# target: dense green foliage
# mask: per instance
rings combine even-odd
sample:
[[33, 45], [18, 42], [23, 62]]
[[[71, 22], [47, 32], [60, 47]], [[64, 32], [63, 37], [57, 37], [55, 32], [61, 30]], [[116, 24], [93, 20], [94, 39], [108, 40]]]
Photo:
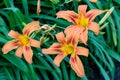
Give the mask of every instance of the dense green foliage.
[[[88, 0], [82, 0], [79, 2], [76, 0], [41, 0], [41, 12], [38, 16], [37, 12], [36, 14], [37, 0], [1, 0], [0, 3], [0, 80], [104, 80], [102, 79], [109, 80], [113, 80], [119, 76], [120, 72], [119, 70], [116, 74], [117, 67], [119, 67], [120, 57], [120, 15], [120, 0], [98, 0], [98, 2], [94, 3], [92, 3]], [[60, 66], [60, 67], [55, 66], [53, 62], [55, 55], [48, 55], [42, 54], [41, 49], [44, 48], [48, 48], [52, 43], [56, 42], [55, 35], [55, 34], [64, 30], [67, 26], [71, 24], [65, 20], [56, 18], [56, 12], [60, 11], [61, 10], [73, 10], [77, 12], [78, 5], [80, 5], [81, 4], [87, 4], [88, 6], [88, 10], [93, 9], [103, 9], [101, 10], [109, 9], [113, 7], [115, 8], [112, 12], [102, 24], [101, 24], [100, 20], [104, 17], [105, 13], [97, 17], [95, 20], [101, 27], [101, 30], [99, 35], [95, 35], [92, 31], [89, 31], [89, 35], [88, 44], [87, 46], [90, 50], [88, 58], [81, 56], [80, 57], [84, 65], [85, 72], [85, 76], [83, 78], [77, 77], [77, 76], [68, 63], [69, 63], [69, 57], [66, 57], [62, 62]], [[3, 45], [8, 41], [12, 40], [13, 39], [8, 36], [9, 30], [13, 30], [17, 31], [21, 33], [23, 28], [24, 27], [22, 23], [28, 23], [34, 20], [38, 20], [39, 21], [41, 26], [45, 24], [47, 24], [51, 26], [55, 24], [56, 24], [56, 26], [53, 31], [52, 29], [50, 32], [51, 36], [50, 34], [44, 36], [44, 41], [40, 48], [32, 48], [34, 53], [33, 59], [33, 63], [32, 64], [28, 64], [24, 59], [25, 58], [19, 58], [14, 55], [15, 54], [15, 50], [10, 51], [8, 54], [3, 54], [1, 50]], [[42, 31], [35, 37], [38, 41], [46, 31]]]

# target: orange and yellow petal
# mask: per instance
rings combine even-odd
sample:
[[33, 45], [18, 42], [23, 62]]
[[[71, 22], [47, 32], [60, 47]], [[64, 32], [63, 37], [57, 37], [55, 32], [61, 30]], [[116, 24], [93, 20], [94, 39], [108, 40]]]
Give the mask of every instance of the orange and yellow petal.
[[83, 65], [81, 61], [78, 56], [74, 56], [76, 57], [71, 57], [70, 60], [71, 67], [76, 73], [79, 77], [83, 77], [84, 75], [84, 70]]
[[16, 51], [15, 55], [20, 58], [22, 57], [23, 50], [23, 46], [20, 46]]
[[103, 13], [104, 12], [108, 11], [107, 10], [103, 10], [93, 9], [95, 10], [91, 10], [87, 12], [85, 16], [89, 19], [90, 22], [95, 19], [95, 17]]
[[86, 45], [87, 45], [88, 35], [87, 36], [88, 32], [88, 29], [86, 29], [80, 34], [80, 38], [79, 38], [81, 42], [82, 42]]
[[85, 15], [86, 14], [87, 6], [88, 5], [79, 5], [78, 8], [78, 13], [81, 17], [81, 15]]
[[71, 25], [67, 27], [64, 31], [64, 33], [69, 35], [70, 34], [73, 29], [73, 32], [76, 27], [76, 25]]
[[61, 48], [62, 45], [58, 43], [54, 43], [49, 47], [52, 48]]
[[63, 43], [65, 42], [65, 37], [63, 32], [59, 32], [61, 33], [56, 34], [56, 39], [57, 37], [58, 42]]
[[70, 26], [65, 29], [66, 39], [67, 43], [72, 43], [74, 45], [77, 43], [80, 35], [83, 31], [85, 29], [78, 27], [80, 26], [74, 25], [72, 25]]
[[73, 30], [68, 34], [66, 34], [66, 39], [68, 44], [71, 43], [76, 46], [76, 45], [78, 42], [79, 37], [80, 33], [80, 28], [76, 28]]
[[39, 22], [40, 21], [34, 21], [32, 22], [31, 22], [26, 25], [25, 26], [23, 30], [23, 34], [25, 34], [29, 36], [33, 31], [38, 30], [40, 29]]
[[64, 54], [60, 54], [56, 56], [54, 60], [54, 64], [59, 67], [61, 62], [66, 56]]
[[78, 34], [82, 32], [83, 32], [84, 28], [81, 27], [77, 25], [71, 25], [67, 27], [64, 32], [66, 32], [64, 33], [69, 35], [70, 33], [74, 33], [76, 29], [77, 31], [79, 28], [79, 33], [76, 34]]
[[89, 51], [87, 48], [81, 47], [77, 47], [76, 50], [76, 54], [78, 55], [82, 55], [88, 57]]
[[32, 63], [32, 59], [33, 53], [30, 46], [24, 46], [23, 50], [23, 54], [26, 61], [31, 64]]
[[18, 46], [18, 41], [17, 40], [13, 40], [8, 42], [3, 46], [2, 51], [4, 54], [5, 54], [14, 49], [18, 47], [19, 45]]
[[41, 42], [33, 39], [30, 39], [30, 45], [34, 47], [38, 47], [39, 48], [41, 43], [39, 43]]
[[42, 52], [42, 53], [47, 54], [61, 54], [62, 52], [60, 48], [52, 48], [44, 49], [43, 47]]
[[11, 30], [8, 35], [13, 38], [18, 38], [18, 36], [19, 36], [22, 35], [17, 32], [13, 30]]
[[93, 31], [95, 34], [99, 34], [100, 27], [99, 26], [96, 22], [92, 22], [88, 25], [88, 29]]
[[70, 22], [75, 23], [74, 19], [75, 20], [77, 17], [78, 19], [78, 14], [73, 11], [60, 11], [56, 14], [57, 16], [57, 18], [62, 18], [68, 20]]

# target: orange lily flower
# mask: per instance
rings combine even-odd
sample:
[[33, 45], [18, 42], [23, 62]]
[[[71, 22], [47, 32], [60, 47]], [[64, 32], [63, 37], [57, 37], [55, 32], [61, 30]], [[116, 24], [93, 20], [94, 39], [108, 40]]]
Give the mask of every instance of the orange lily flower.
[[55, 57], [54, 62], [54, 64], [59, 67], [60, 66], [60, 62], [68, 55], [70, 54], [71, 55], [70, 59], [70, 63], [72, 68], [77, 74], [79, 77], [83, 77], [84, 75], [84, 70], [83, 65], [81, 61], [77, 55], [82, 55], [87, 57], [89, 52], [89, 51], [88, 49], [83, 47], [77, 46], [78, 40], [78, 38], [77, 37], [73, 37], [73, 35], [70, 35], [66, 36], [66, 39], [63, 32], [59, 32], [61, 33], [56, 34], [56, 37], [59, 43], [55, 43], [50, 46], [50, 48], [46, 49], [42, 49], [42, 52], [45, 54], [59, 54]]
[[5, 55], [6, 54], [10, 51], [16, 48], [18, 48], [16, 51], [15, 56], [16, 54], [16, 56], [21, 58], [22, 56], [22, 52], [23, 54], [25, 59], [28, 63], [32, 63], [32, 59], [33, 53], [31, 49], [31, 46], [36, 47], [40, 47], [40, 42], [30, 38], [31, 37], [29, 37], [32, 32], [36, 30], [40, 29], [39, 22], [38, 21], [34, 21], [26, 25], [25, 26], [22, 32], [23, 32], [23, 34], [19, 34], [19, 33], [12, 30], [10, 31], [8, 35], [13, 38], [16, 38], [13, 40], [8, 42], [3, 46], [2, 51]]
[[81, 35], [79, 37], [80, 41], [84, 43], [85, 45], [87, 42], [88, 38], [87, 33], [88, 35], [88, 29], [93, 31], [94, 32], [96, 33], [94, 34], [98, 34], [100, 29], [98, 24], [95, 22], [93, 22], [93, 21], [97, 15], [99, 15], [107, 10], [96, 10], [98, 9], [87, 11], [89, 12], [86, 12], [87, 6], [88, 5], [80, 5], [78, 8], [78, 14], [72, 11], [67, 10], [69, 11], [59, 11], [57, 14], [57, 18], [63, 18], [67, 20], [68, 20], [68, 21], [73, 23], [73, 25], [71, 25], [65, 29], [65, 33], [68, 34], [72, 31], [70, 30], [74, 30], [72, 32], [74, 31], [75, 34], [76, 30], [78, 30], [77, 34]]

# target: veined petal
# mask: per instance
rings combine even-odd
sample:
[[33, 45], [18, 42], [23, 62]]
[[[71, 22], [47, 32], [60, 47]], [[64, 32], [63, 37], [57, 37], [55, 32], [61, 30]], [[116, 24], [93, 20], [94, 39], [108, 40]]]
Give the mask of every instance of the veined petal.
[[56, 56], [54, 60], [54, 64], [59, 67], [61, 62], [66, 56], [64, 54], [60, 54]]
[[71, 57], [70, 60], [71, 67], [76, 73], [79, 77], [83, 77], [84, 75], [84, 70], [83, 65], [81, 61], [78, 56], [74, 56], [76, 57]]
[[61, 48], [62, 45], [58, 43], [54, 43], [49, 47], [52, 48]]
[[61, 54], [62, 52], [60, 48], [52, 48], [44, 49], [43, 47], [42, 52], [44, 54]]
[[88, 57], [89, 50], [87, 48], [81, 47], [77, 47], [76, 50], [76, 54], [78, 55], [82, 55]]
[[75, 23], [75, 20], [78, 16], [78, 14], [72, 11], [60, 11], [56, 14], [57, 16], [57, 18], [62, 18], [68, 20], [70, 22]]
[[80, 33], [79, 28], [77, 30], [77, 28], [72, 32], [71, 30], [71, 33], [67, 34], [66, 37], [67, 43], [72, 43], [74, 45], [78, 43], [79, 35], [79, 31]]
[[26, 61], [31, 64], [32, 63], [32, 59], [33, 53], [30, 46], [24, 46], [23, 50], [23, 54]]
[[18, 41], [17, 40], [13, 40], [8, 42], [3, 46], [2, 51], [4, 54], [5, 54], [14, 49], [18, 47]]
[[[79, 37], [82, 31], [83, 32], [83, 29], [79, 27], [77, 27], [77, 26], [74, 28], [73, 29], [72, 28], [68, 28], [70, 30], [69, 33], [66, 34], [66, 40], [67, 40], [67, 43], [72, 43], [73, 45], [76, 46], [78, 42]], [[72, 29], [72, 30], [71, 29]]]
[[89, 0], [92, 2], [97, 2], [97, 0]]
[[30, 45], [34, 47], [38, 47], [39, 48], [41, 43], [39, 43], [41, 42], [33, 39], [30, 39]]
[[56, 34], [56, 39], [57, 37], [58, 42], [63, 43], [65, 42], [65, 37], [63, 32], [59, 32], [61, 33]]
[[99, 34], [100, 27], [99, 26], [96, 22], [92, 22], [88, 25], [88, 29], [93, 31], [95, 34]]
[[11, 30], [8, 35], [13, 38], [18, 38], [18, 36], [19, 36], [22, 35], [17, 32], [13, 30]]
[[81, 15], [83, 14], [84, 16], [86, 14], [87, 6], [88, 5], [79, 5], [78, 8], [78, 14]]
[[70, 34], [73, 29], [73, 32], [75, 28], [76, 30], [76, 25], [71, 25], [67, 27], [64, 32], [66, 34]]
[[23, 46], [20, 46], [16, 51], [15, 55], [20, 58], [22, 57], [23, 50]]
[[96, 10], [91, 10], [86, 13], [86, 17], [90, 19], [89, 20], [90, 22], [95, 19], [95, 17], [103, 13], [104, 12], [108, 11], [106, 10], [102, 10], [94, 9]]
[[34, 21], [29, 23], [24, 27], [23, 32], [23, 34], [25, 34], [29, 36], [33, 31], [40, 29], [39, 22], [40, 21]]
[[79, 29], [79, 33], [83, 32], [84, 29], [82, 27], [75, 25], [71, 25], [67, 27], [64, 32], [66, 33], [64, 34], [68, 34], [68, 35], [73, 32], [75, 32], [75, 30]]
[[86, 45], [87, 45], [88, 35], [87, 36], [88, 32], [88, 29], [85, 29], [80, 35], [80, 41], [84, 43]]

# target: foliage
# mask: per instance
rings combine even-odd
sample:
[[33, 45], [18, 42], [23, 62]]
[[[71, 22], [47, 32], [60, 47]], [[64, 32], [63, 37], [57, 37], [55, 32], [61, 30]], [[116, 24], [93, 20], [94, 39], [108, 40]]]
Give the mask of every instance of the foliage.
[[[37, 0], [4, 0], [0, 1], [0, 53], [0, 80], [52, 80], [87, 80], [91, 79], [100, 80], [104, 79], [107, 80], [114, 80], [116, 77], [120, 72], [119, 71], [117, 75], [116, 72], [118, 66], [116, 66], [120, 60], [120, 54], [119, 56], [120, 50], [120, 14], [119, 16], [120, 8], [119, 4], [120, 6], [119, 0], [99, 0], [95, 3], [93, 3], [88, 0], [81, 0], [80, 2], [76, 0], [41, 0], [41, 12], [38, 16], [37, 12], [36, 14]], [[89, 31], [89, 35], [88, 44], [87, 46], [90, 50], [88, 58], [81, 56], [80, 57], [84, 65], [85, 73], [86, 74], [83, 78], [77, 77], [77, 76], [68, 63], [69, 63], [69, 58], [67, 57], [63, 60], [60, 66], [60, 67], [55, 66], [53, 62], [53, 60], [55, 56], [54, 55], [50, 55], [42, 54], [41, 49], [44, 48], [48, 48], [52, 43], [56, 42], [55, 35], [55, 34], [64, 30], [67, 26], [71, 24], [65, 20], [56, 18], [56, 12], [60, 11], [61, 10], [72, 10], [77, 11], [78, 5], [80, 5], [81, 4], [86, 4], [89, 6], [89, 10], [92, 9], [103, 9], [101, 10], [109, 9], [114, 7], [112, 14], [108, 14], [107, 18], [103, 23], [99, 22], [104, 16], [106, 14], [103, 14], [99, 16], [95, 19], [96, 23], [97, 21], [101, 27], [101, 30], [99, 35], [95, 35], [92, 31]], [[41, 47], [42, 48], [32, 48], [34, 53], [33, 59], [33, 63], [31, 64], [27, 63], [23, 58], [19, 58], [14, 55], [15, 51], [14, 50], [9, 52], [9, 53], [4, 55], [1, 51], [2, 48], [5, 43], [11, 39], [8, 35], [9, 30], [14, 30], [20, 32], [21, 32], [24, 26], [23, 27], [23, 22], [26, 23], [33, 21], [33, 20], [37, 20], [39, 21], [41, 26], [45, 24], [47, 24], [50, 26], [56, 24], [55, 28], [49, 32], [52, 36], [48, 35], [50, 34], [44, 36], [44, 41]], [[38, 41], [46, 31], [42, 31], [35, 37]]]

